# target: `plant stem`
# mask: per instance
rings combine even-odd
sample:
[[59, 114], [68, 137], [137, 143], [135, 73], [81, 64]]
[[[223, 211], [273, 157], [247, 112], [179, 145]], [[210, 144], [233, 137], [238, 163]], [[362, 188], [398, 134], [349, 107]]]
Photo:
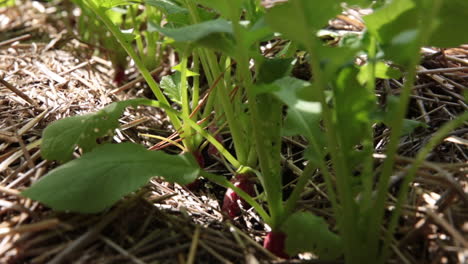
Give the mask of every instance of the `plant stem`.
[[[190, 112], [190, 105], [188, 97], [187, 74], [187, 64], [188, 60], [187, 55], [187, 50], [185, 50], [182, 55], [182, 58], [180, 62], [180, 85], [181, 99], [182, 115], [184, 120], [189, 118]], [[191, 127], [184, 122], [182, 126], [182, 134], [181, 134], [183, 142], [186, 147], [190, 152], [194, 151], [194, 147], [193, 143], [188, 140], [193, 137], [189, 136], [192, 134]]]
[[260, 122], [268, 122], [268, 120], [262, 120], [259, 115], [259, 111], [256, 102], [256, 97], [252, 88], [252, 77], [249, 68], [249, 58], [247, 54], [248, 48], [245, 44], [239, 21], [240, 13], [231, 1], [228, 1], [231, 6], [231, 19], [238, 48], [236, 55], [237, 64], [242, 85], [246, 89], [251, 120], [251, 124], [255, 141], [255, 145], [262, 172], [262, 176], [261, 180], [266, 192], [268, 207], [270, 211], [270, 221], [264, 220], [270, 225], [273, 230], [277, 230], [280, 226], [282, 221], [283, 215], [282, 196], [281, 181], [277, 181], [277, 178], [280, 177], [279, 172], [272, 172], [271, 169], [274, 168], [274, 164], [271, 164], [270, 155], [279, 155], [279, 153], [268, 153], [261, 143], [265, 141], [265, 138], [260, 128]]
[[[197, 75], [193, 77], [192, 100], [192, 109], [196, 109], [198, 105], [199, 101], [199, 94], [200, 90], [199, 83], [200, 76], [198, 75]], [[200, 62], [199, 60], [199, 56], [197, 52], [194, 52], [193, 55], [193, 71], [199, 74], [200, 73], [199, 66]], [[194, 120], [196, 120], [196, 116], [198, 115], [194, 115]]]
[[[334, 207], [334, 213], [337, 219], [340, 232], [343, 236], [345, 257], [347, 263], [360, 263], [361, 257], [364, 253], [360, 248], [361, 244], [358, 238], [356, 227], [357, 226], [356, 207], [351, 190], [352, 186], [350, 180], [348, 167], [335, 126], [333, 123], [333, 116], [332, 111], [326, 102], [325, 93], [328, 81], [323, 78], [327, 75], [322, 71], [320, 61], [317, 55], [319, 51], [318, 47], [321, 45], [313, 35], [306, 35], [308, 39], [306, 49], [309, 53], [311, 69], [314, 77], [314, 82], [320, 90], [318, 93], [319, 101], [322, 105], [323, 119], [325, 126], [328, 149], [335, 170], [338, 195], [340, 199], [340, 203], [343, 205], [341, 209]], [[296, 8], [296, 10], [306, 10], [302, 5], [302, 1], [295, 1], [291, 2]], [[303, 25], [307, 25], [307, 20], [301, 11], [298, 15], [303, 20]]]
[[284, 211], [285, 215], [288, 215], [292, 214], [300, 197], [300, 195], [305, 187], [312, 174], [312, 173], [316, 168], [317, 167], [312, 164], [312, 162], [308, 162], [301, 175], [293, 191], [288, 199], [285, 204], [285, 208]]
[[270, 222], [270, 217], [262, 207], [262, 206], [255, 201], [252, 197], [241, 189], [237, 187], [232, 183], [223, 177], [218, 175], [212, 174], [202, 170], [200, 173], [201, 175], [202, 176], [215, 183], [226, 188], [229, 188], [233, 190], [243, 199], [250, 205], [251, 205], [260, 216], [266, 222]]
[[246, 168], [229, 153], [214, 137], [194, 121], [188, 117], [186, 118], [180, 115], [180, 113], [173, 109], [169, 106], [158, 101], [142, 98], [137, 99], [131, 99], [137, 104], [145, 105], [149, 106], [161, 108], [165, 110], [169, 114], [182, 118], [184, 122], [188, 124], [196, 131], [209, 141], [232, 165], [238, 170], [244, 168], [244, 170], [249, 170]]
[[468, 111], [459, 116], [455, 119], [448, 122], [441, 127], [432, 137], [429, 141], [418, 153], [412, 165], [405, 176], [400, 189], [398, 193], [397, 200], [385, 237], [384, 241], [383, 250], [380, 259], [379, 263], [384, 263], [388, 256], [388, 250], [391, 237], [395, 231], [401, 211], [402, 207], [405, 202], [407, 197], [407, 193], [410, 185], [415, 176], [416, 172], [421, 165], [436, 145], [440, 143], [444, 138], [445, 136], [468, 120]]
[[[232, 139], [234, 143], [234, 147], [236, 154], [237, 159], [243, 164], [246, 164], [248, 154], [246, 144], [244, 144], [245, 140], [244, 141], [245, 136], [243, 132], [243, 128], [242, 124], [238, 118], [236, 118], [236, 114], [234, 110], [234, 107], [230, 100], [228, 90], [227, 92], [228, 87], [226, 86], [225, 82], [219, 82], [220, 87], [216, 90], [216, 94], [224, 112], [230, 128]], [[215, 54], [211, 51], [202, 49], [206, 51], [200, 56], [205, 56], [209, 67], [211, 72], [213, 76], [218, 76], [221, 72]], [[185, 0], [185, 4], [186, 4], [189, 10], [192, 17], [192, 21], [195, 23], [199, 23], [199, 19], [197, 14], [196, 7], [194, 2]]]
[[[419, 31], [419, 35], [417, 40], [417, 44], [414, 50], [414, 55], [408, 64], [407, 78], [403, 86], [400, 96], [400, 102], [395, 116], [390, 125], [392, 132], [390, 136], [390, 140], [386, 154], [387, 158], [384, 162], [380, 181], [377, 186], [377, 199], [376, 197], [373, 213], [370, 220], [372, 225], [369, 234], [369, 244], [377, 243], [379, 237], [379, 228], [383, 220], [385, 208], [385, 200], [390, 179], [395, 161], [395, 156], [398, 150], [398, 145], [401, 134], [404, 119], [407, 110], [412, 88], [416, 78], [416, 66], [419, 64], [420, 58], [419, 50], [428, 39], [432, 28], [433, 18], [436, 17], [443, 0], [433, 0], [429, 5], [429, 12], [422, 7], [417, 9], [419, 13], [418, 27]], [[388, 254], [388, 250], [389, 240], [394, 231], [396, 223], [391, 223], [399, 217], [400, 210], [394, 210], [388, 232], [385, 239], [379, 263], [383, 263]], [[406, 185], [403, 185], [398, 195], [397, 204], [401, 205], [405, 197], [409, 182], [406, 182]], [[413, 170], [408, 173], [407, 179], [411, 178], [422, 160], [412, 166]], [[427, 153], [422, 157], [419, 152], [418, 156], [421, 160], [426, 157]], [[430, 151], [431, 148], [424, 147], [423, 151]], [[373, 258], [377, 259], [378, 252]], [[401, 192], [405, 189], [405, 193]]]
[[[128, 42], [126, 41], [125, 37], [118, 27], [114, 25], [112, 21], [106, 16], [104, 8], [97, 6], [93, 0], [86, 0], [86, 3], [90, 8], [96, 15], [106, 26], [111, 32], [121, 45], [134, 61], [136, 65], [143, 77], [158, 100], [165, 105], [169, 105], [168, 101], [144, 64]], [[167, 113], [168, 117], [176, 130], [180, 129], [182, 125], [180, 121], [177, 116], [172, 113]]]

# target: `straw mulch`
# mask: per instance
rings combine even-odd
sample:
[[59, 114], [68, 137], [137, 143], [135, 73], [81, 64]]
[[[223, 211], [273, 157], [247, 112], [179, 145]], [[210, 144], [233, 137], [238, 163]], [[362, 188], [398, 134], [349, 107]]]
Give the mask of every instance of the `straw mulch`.
[[[60, 3], [50, 4], [27, 1], [17, 7], [0, 8], [0, 122], [0, 263], [193, 263], [256, 263], [279, 262], [259, 245], [266, 229], [254, 212], [248, 211], [235, 223], [224, 220], [218, 207], [223, 191], [205, 181], [201, 191], [193, 193], [182, 187], [154, 180], [144, 188], [107, 211], [97, 215], [82, 215], [52, 211], [38, 203], [22, 197], [19, 193], [59, 164], [41, 159], [39, 148], [42, 130], [54, 120], [95, 111], [112, 102], [145, 94], [144, 86], [133, 68], [128, 70], [132, 83], [117, 88], [112, 82], [113, 70], [109, 61], [92, 53], [92, 48], [67, 31], [66, 23], [59, 18]], [[467, 162], [468, 129], [466, 125], [451, 133], [432, 153], [430, 157], [417, 174], [392, 249], [395, 254], [392, 263], [468, 263], [468, 195]], [[393, 177], [393, 188], [397, 189], [407, 167], [418, 150], [442, 124], [468, 109], [462, 94], [468, 87], [468, 46], [444, 50], [426, 48], [409, 110], [408, 117], [427, 124], [401, 140], [397, 166], [398, 173]], [[122, 127], [114, 138], [115, 142], [132, 141], [151, 146], [154, 142], [138, 134], [156, 130], [167, 136], [172, 132], [162, 112], [156, 109], [140, 108], [126, 111], [121, 119]], [[301, 208], [328, 217], [331, 212], [320, 177], [316, 177], [302, 197]], [[360, 12], [350, 10], [331, 23], [333, 30], [361, 31]], [[292, 171], [302, 164], [296, 149], [301, 145], [296, 141], [286, 141], [285, 165]], [[383, 103], [386, 96], [399, 93], [401, 80], [381, 80], [377, 92]], [[376, 126], [376, 163], [378, 168], [389, 134], [388, 128]], [[287, 263], [319, 263], [306, 254]], [[160, 75], [167, 71], [167, 65], [155, 72]]]

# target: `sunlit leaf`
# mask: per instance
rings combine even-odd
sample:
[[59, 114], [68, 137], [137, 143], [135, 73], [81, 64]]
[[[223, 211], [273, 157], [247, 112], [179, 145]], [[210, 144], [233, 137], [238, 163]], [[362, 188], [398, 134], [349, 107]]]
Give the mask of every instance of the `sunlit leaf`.
[[[398, 70], [381, 61], [380, 61], [376, 63], [375, 68], [375, 73], [374, 73], [376, 78], [385, 79], [397, 79], [401, 77], [402, 73]], [[365, 84], [370, 78], [371, 80], [371, 76], [369, 76], [369, 64], [366, 64], [360, 67], [360, 71], [357, 77], [360, 84]]]
[[177, 182], [181, 184], [186, 184], [194, 181], [198, 175], [199, 167], [190, 155], [170, 155], [160, 151], [150, 151], [140, 145], [128, 143], [108, 144], [97, 147], [92, 151], [51, 171], [28, 189], [22, 192], [22, 195], [41, 202], [56, 210], [86, 213], [96, 213], [111, 206], [124, 196], [136, 190], [148, 182], [151, 177], [159, 176], [170, 182]]
[[369, 15], [364, 17], [368, 32], [373, 35], [380, 42], [385, 58], [404, 65], [411, 61], [414, 56], [414, 54], [418, 52], [418, 40], [420, 32], [419, 28], [418, 19], [419, 14], [414, 0], [395, 0], [386, 5]]
[[223, 19], [217, 19], [182, 27], [173, 28], [154, 26], [158, 31], [178, 42], [184, 43], [195, 44], [214, 49], [220, 50], [229, 54], [233, 54], [235, 43], [233, 39], [233, 32], [231, 23]]
[[468, 1], [464, 0], [451, 0], [449, 1], [442, 1], [442, 7], [438, 10], [438, 14], [437, 18], [433, 19], [434, 29], [427, 45], [441, 47], [455, 47], [459, 45], [468, 43], [468, 35], [466, 32], [466, 27], [468, 20]]
[[45, 159], [52, 160], [58, 160], [63, 162], [71, 159], [74, 149], [78, 146], [85, 152], [92, 150], [97, 144], [96, 140], [102, 137], [112, 135], [114, 131], [119, 125], [118, 119], [121, 115], [126, 107], [139, 105], [145, 99], [134, 99], [125, 101], [115, 102], [109, 105], [97, 112], [84, 115], [65, 118], [54, 122], [47, 127], [43, 133], [43, 140], [41, 146], [41, 154]]
[[281, 3], [268, 10], [266, 14], [266, 21], [274, 30], [283, 34], [286, 38], [297, 41], [304, 45], [308, 45], [312, 37], [315, 38], [317, 31], [321, 29], [327, 25], [329, 20], [331, 19], [340, 12], [340, 5], [341, 1], [331, 0], [327, 1], [317, 0], [290, 0], [285, 3]]

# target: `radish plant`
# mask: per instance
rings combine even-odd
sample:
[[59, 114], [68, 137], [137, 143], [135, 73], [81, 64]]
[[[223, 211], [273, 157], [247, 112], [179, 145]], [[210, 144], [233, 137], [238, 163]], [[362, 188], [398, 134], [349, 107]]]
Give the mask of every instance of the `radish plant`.
[[[137, 48], [137, 52], [144, 64], [149, 70], [153, 70], [160, 62], [160, 57], [157, 53], [159, 34], [151, 29], [151, 25], [161, 20], [161, 12], [149, 8], [144, 12], [139, 13], [138, 4], [132, 4], [124, 8], [121, 6], [113, 6], [109, 5], [109, 9], [105, 11], [106, 17], [115, 25], [121, 27], [121, 32], [129, 42], [135, 43]], [[103, 53], [107, 55], [112, 63], [114, 70], [114, 82], [118, 85], [123, 84], [126, 80], [125, 70], [128, 68], [128, 55], [123, 47], [117, 42], [105, 25], [87, 5], [85, 0], [75, 0], [72, 2], [80, 8], [80, 14], [77, 18], [76, 27], [82, 41], [91, 45], [96, 45]], [[147, 28], [143, 32], [141, 28]]]
[[[419, 49], [424, 45], [445, 47], [458, 45], [468, 41], [456, 26], [450, 31], [444, 29], [451, 25], [461, 25], [468, 5], [467, 1], [415, 0], [398, 0], [379, 2], [373, 13], [364, 18], [367, 28], [362, 36], [345, 36], [337, 47], [327, 46], [317, 36], [328, 20], [341, 13], [341, 1], [290, 0], [265, 10], [254, 0], [223, 1], [219, 0], [148, 0], [144, 3], [160, 11], [169, 22], [165, 25], [153, 25], [153, 29], [171, 40], [181, 59], [175, 75], [164, 79], [163, 92], [151, 76], [147, 68], [121, 31], [106, 15], [106, 9], [118, 4], [128, 5], [126, 1], [108, 1], [86, 0], [87, 5], [103, 22], [131, 57], [158, 100], [138, 99], [114, 103], [96, 113], [57, 121], [45, 130], [41, 148], [44, 158], [67, 162], [77, 146], [85, 153], [79, 158], [68, 162], [54, 170], [22, 194], [59, 210], [68, 210], [87, 213], [100, 211], [110, 206], [121, 197], [139, 188], [154, 175], [186, 185], [200, 176], [230, 189], [222, 208], [232, 217], [239, 215], [238, 200], [251, 205], [271, 229], [263, 245], [278, 256], [286, 258], [301, 252], [311, 251], [323, 259], [335, 259], [344, 256], [346, 263], [384, 263], [389, 255], [389, 245], [404, 203], [408, 186], [418, 168], [429, 152], [447, 133], [467, 120], [467, 113], [447, 123], [418, 154], [398, 193], [398, 199], [388, 224], [384, 218], [389, 182], [400, 137], [419, 124], [405, 119], [410, 92], [416, 77], [416, 67], [420, 60]], [[184, 147], [189, 152], [196, 153], [203, 138], [213, 145], [237, 172], [233, 182], [203, 170], [190, 155], [175, 156], [147, 150], [131, 143], [98, 145], [95, 140], [113, 132], [118, 124], [117, 120], [125, 107], [139, 105], [162, 107], [181, 136]], [[280, 158], [282, 136], [303, 136], [308, 143], [304, 156], [307, 162], [291, 194], [284, 198]], [[301, 193], [316, 170], [323, 175], [336, 223], [335, 233], [320, 216], [295, 209]], [[313, 78], [307, 82], [290, 76], [294, 57], [286, 56], [267, 58], [260, 53], [259, 45], [278, 34], [306, 52]], [[376, 175], [374, 171], [372, 125], [384, 122], [392, 131], [382, 171]], [[378, 108], [375, 95], [375, 78], [391, 78], [404, 76], [404, 86], [399, 97], [389, 97], [386, 110]], [[197, 121], [208, 118], [214, 109], [216, 120], [225, 121], [233, 142], [233, 154]], [[195, 73], [192, 88], [187, 81], [191, 72], [188, 68], [189, 57], [194, 63], [194, 72], [205, 72], [210, 88], [210, 96], [199, 105], [200, 87]], [[257, 177], [262, 187], [263, 194], [255, 198], [251, 176]], [[370, 0], [349, 0], [347, 4], [368, 7]], [[365, 56], [366, 64], [358, 67], [354, 62], [356, 55]], [[180, 107], [180, 112], [172, 109], [164, 93]], [[399, 66], [400, 71], [387, 66], [389, 61]], [[113, 185], [102, 191], [105, 183]], [[382, 239], [381, 226], [386, 229]]]

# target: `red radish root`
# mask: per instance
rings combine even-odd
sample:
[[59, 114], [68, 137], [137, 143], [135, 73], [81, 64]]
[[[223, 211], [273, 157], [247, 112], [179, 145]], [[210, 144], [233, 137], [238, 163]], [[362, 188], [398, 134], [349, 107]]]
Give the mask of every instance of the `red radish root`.
[[[228, 188], [226, 192], [223, 202], [222, 211], [226, 213], [231, 219], [240, 215], [241, 211], [241, 206], [246, 209], [250, 208], [249, 204], [236, 193], [232, 189]], [[239, 174], [234, 177], [230, 181], [237, 187], [241, 189], [245, 192], [251, 196], [255, 196], [254, 182], [250, 178], [250, 174]]]
[[113, 80], [116, 85], [119, 86], [123, 85], [126, 82], [127, 78], [127, 77], [125, 73], [125, 67], [123, 66], [116, 66]]
[[285, 246], [286, 234], [282, 232], [272, 232], [274, 231], [267, 233], [267, 235], [265, 239], [263, 244], [264, 248], [268, 250], [275, 255], [282, 258], [287, 259], [289, 258], [288, 253], [287, 255], [285, 251]]

